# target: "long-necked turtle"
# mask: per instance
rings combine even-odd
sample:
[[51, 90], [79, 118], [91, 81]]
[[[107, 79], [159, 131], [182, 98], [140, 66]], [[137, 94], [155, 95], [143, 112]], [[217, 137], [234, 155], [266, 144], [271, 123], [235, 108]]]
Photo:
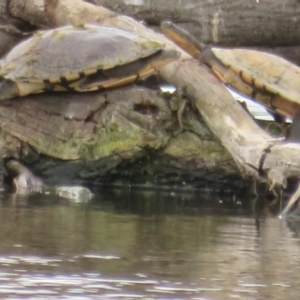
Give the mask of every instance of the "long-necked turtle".
[[100, 26], [87, 25], [82, 28], [77, 28], [70, 26], [40, 32], [13, 48], [0, 63], [0, 100], [51, 90], [56, 91], [74, 90], [80, 92], [94, 91], [103, 88], [109, 88], [123, 85], [148, 76], [155, 72], [160, 67], [179, 58], [178, 52], [171, 50], [163, 50], [163, 46], [158, 42], [149, 40], [128, 32], [119, 29]]
[[40, 178], [34, 175], [32, 171], [25, 165], [18, 160], [13, 157], [4, 157], [3, 160], [4, 173], [2, 174], [3, 178], [3, 186], [5, 191], [11, 194], [20, 194], [25, 195], [34, 192], [54, 193], [63, 198], [71, 200], [78, 202], [84, 202], [89, 200], [93, 197], [93, 193], [88, 189], [82, 186], [63, 186], [49, 185]]
[[[186, 31], [171, 22], [163, 22], [161, 28], [165, 35], [193, 57], [208, 65], [220, 80], [237, 91], [250, 97], [267, 107], [267, 109], [284, 117], [289, 117], [293, 119], [300, 115], [300, 68], [285, 59], [269, 53], [247, 49], [228, 49], [211, 47], [201, 44], [196, 38]], [[295, 135], [299, 128], [298, 123], [298, 129], [292, 128], [289, 141], [300, 140]]]
[[10, 193], [17, 193], [18, 191], [35, 190], [40, 190], [43, 184], [41, 179], [36, 176], [27, 168], [19, 162], [19, 161], [12, 157], [4, 157], [2, 161], [5, 171], [3, 175], [3, 181], [4, 189]]

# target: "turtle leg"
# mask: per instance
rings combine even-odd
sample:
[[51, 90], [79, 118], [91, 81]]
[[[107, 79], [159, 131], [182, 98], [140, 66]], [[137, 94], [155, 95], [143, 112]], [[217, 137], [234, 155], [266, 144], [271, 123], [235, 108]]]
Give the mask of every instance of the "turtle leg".
[[293, 117], [293, 122], [292, 122], [289, 135], [286, 138], [286, 142], [293, 143], [300, 143], [300, 109], [298, 109], [295, 113]]

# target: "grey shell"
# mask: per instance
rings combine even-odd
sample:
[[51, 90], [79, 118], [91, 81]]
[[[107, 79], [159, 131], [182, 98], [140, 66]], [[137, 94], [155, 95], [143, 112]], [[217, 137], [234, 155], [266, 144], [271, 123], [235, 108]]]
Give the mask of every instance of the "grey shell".
[[254, 85], [273, 94], [278, 95], [295, 103], [300, 104], [300, 68], [292, 63], [278, 56], [260, 51], [245, 49], [231, 49], [213, 48], [212, 50], [215, 56], [225, 65], [231, 68], [239, 74], [243, 73], [243, 79], [248, 81], [249, 84], [255, 83]]
[[0, 76], [13, 80], [18, 80], [32, 82], [39, 82], [47, 80], [54, 83], [60, 81], [62, 77], [68, 80], [76, 79], [80, 75], [89, 75], [94, 73], [98, 70], [102, 70], [109, 69], [126, 64], [151, 55], [161, 50], [162, 48], [161, 44], [141, 38], [142, 37], [118, 29], [100, 26], [87, 25], [82, 28], [76, 28], [72, 26], [68, 26], [46, 31], [42, 31], [36, 34], [31, 38], [21, 43], [12, 50], [8, 54], [1, 62]]

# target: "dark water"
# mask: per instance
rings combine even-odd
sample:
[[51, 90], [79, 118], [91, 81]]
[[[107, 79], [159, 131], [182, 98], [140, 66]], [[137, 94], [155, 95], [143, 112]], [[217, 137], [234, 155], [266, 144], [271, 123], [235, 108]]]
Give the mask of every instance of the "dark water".
[[242, 202], [238, 200], [222, 201], [216, 196], [200, 195], [178, 195], [171, 193], [108, 191], [102, 193], [89, 203], [78, 204], [52, 196], [33, 195], [28, 198], [10, 198], [6, 195], [0, 193], [0, 221], [0, 298], [5, 299], [261, 299], [299, 299], [300, 289], [300, 242], [295, 223], [290, 225], [274, 216], [271, 207], [259, 208], [259, 213], [254, 213], [254, 202], [249, 200]]

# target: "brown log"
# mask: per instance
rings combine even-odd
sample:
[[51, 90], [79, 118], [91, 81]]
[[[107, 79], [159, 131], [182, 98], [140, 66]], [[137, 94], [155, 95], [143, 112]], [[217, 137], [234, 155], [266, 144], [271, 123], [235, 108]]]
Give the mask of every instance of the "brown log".
[[[99, 93], [49, 93], [2, 101], [0, 107], [0, 125], [3, 133], [8, 134], [29, 145], [41, 153], [63, 160], [82, 160], [91, 161], [109, 156], [113, 152], [122, 157], [122, 153], [131, 152], [135, 154], [134, 148], [137, 152], [146, 147], [154, 149], [158, 149], [167, 144], [170, 138], [168, 132], [175, 121], [172, 116], [172, 112], [161, 93], [146, 89], [133, 87]], [[7, 145], [3, 144], [2, 149]]]
[[286, 59], [299, 66], [300, 66], [300, 46], [292, 46], [288, 47], [275, 47], [269, 48], [271, 47], [253, 48], [256, 50], [264, 51], [278, 55]]
[[[245, 174], [251, 175], [261, 179], [261, 175], [265, 175], [270, 181], [271, 185], [285, 185], [286, 178], [291, 176], [300, 175], [300, 158], [298, 154], [300, 149], [300, 145], [290, 144], [281, 144], [277, 142], [270, 136], [258, 127], [244, 110], [234, 100], [224, 87], [205, 66], [201, 65], [196, 61], [191, 59], [182, 52], [182, 58], [177, 62], [171, 64], [161, 69], [160, 73], [163, 78], [176, 86], [184, 89], [196, 108], [199, 112], [212, 131], [230, 153], [237, 164]], [[118, 16], [114, 17], [110, 12], [102, 8], [102, 15], [98, 14], [97, 18], [102, 20], [103, 25], [121, 28], [161, 42], [168, 48], [172, 48], [181, 51], [172, 43], [163, 36], [155, 33], [149, 29], [145, 28], [142, 24], [130, 18], [122, 16]], [[52, 8], [51, 14], [52, 20], [48, 23], [60, 25], [67, 20], [74, 24], [80, 24], [84, 18], [81, 10], [84, 6], [88, 10], [84, 3], [80, 3], [76, 1], [78, 11], [74, 14], [74, 1], [66, 0], [59, 0]], [[63, 6], [69, 13], [65, 19], [60, 18], [58, 10]], [[33, 19], [41, 20], [40, 16], [35, 18], [32, 14]], [[17, 10], [12, 11], [16, 14]]]
[[0, 1], [0, 58], [6, 53], [23, 38], [27, 36], [29, 32], [33, 30], [34, 28], [26, 22], [20, 19], [12, 17], [9, 12], [9, 8], [7, 7], [8, 1]]
[[134, 1], [112, 0], [90, 0], [89, 2], [104, 6], [120, 14], [128, 15], [140, 20], [144, 20], [150, 25], [154, 25], [159, 26], [162, 20], [171, 20], [184, 27], [195, 35], [204, 43], [209, 44], [228, 46], [291, 46], [300, 45], [300, 37], [298, 33], [300, 25], [300, 3], [296, 0], [284, 0], [280, 1], [268, 0], [253, 0], [249, 1], [239, 0], [187, 0], [183, 1], [171, 0], [166, 1], [156, 0]]
[[11, 15], [31, 23], [41, 28], [52, 28], [71, 24], [75, 26], [80, 26], [87, 23], [98, 23], [104, 18], [114, 17], [116, 14], [104, 8], [95, 6], [80, 0], [67, 0], [63, 1], [57, 0], [30, 0], [32, 1], [24, 0], [9, 0], [9, 5], [8, 9]]
[[[295, 63], [300, 65], [300, 37], [297, 32], [300, 25], [300, 4], [294, 0], [275, 1], [271, 0], [246, 2], [242, 0], [229, 1], [215, 0], [198, 1], [194, 0], [187, 0], [183, 2], [173, 1], [171, 6], [169, 1], [165, 2], [157, 1], [138, 1], [126, 2], [119, 0], [108, 1], [102, 0], [90, 0], [90, 2], [110, 8], [116, 12], [131, 16], [144, 21], [153, 26], [159, 26], [161, 21], [168, 19], [173, 21], [188, 30], [204, 43], [229, 47], [239, 46], [252, 48], [275, 53]], [[41, 28], [62, 26], [68, 24], [80, 25], [86, 23], [98, 23], [104, 18], [112, 17], [116, 14], [101, 7], [95, 7], [80, 0], [70, 0], [65, 2], [50, 0], [37, 1], [19, 0], [10, 0], [8, 9], [11, 16], [15, 16], [16, 20], [29, 22]], [[0, 56], [12, 45], [0, 37]], [[3, 13], [7, 20], [4, 2], [0, 5], [0, 17]], [[5, 47], [5, 51], [1, 51], [1, 47]]]
[[11, 49], [21, 40], [21, 36], [19, 35], [14, 35], [9, 32], [6, 31], [6, 28], [4, 29], [5, 28], [1, 29], [0, 27], [0, 57], [4, 56], [7, 52]]
[[[184, 128], [180, 128], [176, 116], [173, 111], [176, 99], [170, 99], [159, 92], [135, 86], [99, 93], [58, 93], [35, 95], [17, 99], [0, 102], [0, 119], [1, 133], [0, 146], [1, 156], [10, 156], [20, 158], [37, 175], [45, 178], [47, 183], [56, 184], [68, 183], [85, 184], [112, 184], [128, 182], [132, 185], [162, 187], [171, 184], [185, 189], [205, 186], [208, 182], [221, 183], [223, 179], [230, 175], [237, 179], [240, 178], [238, 170], [225, 149], [215, 140], [211, 133], [189, 106], [181, 118]], [[237, 184], [232, 178], [231, 185]]]

